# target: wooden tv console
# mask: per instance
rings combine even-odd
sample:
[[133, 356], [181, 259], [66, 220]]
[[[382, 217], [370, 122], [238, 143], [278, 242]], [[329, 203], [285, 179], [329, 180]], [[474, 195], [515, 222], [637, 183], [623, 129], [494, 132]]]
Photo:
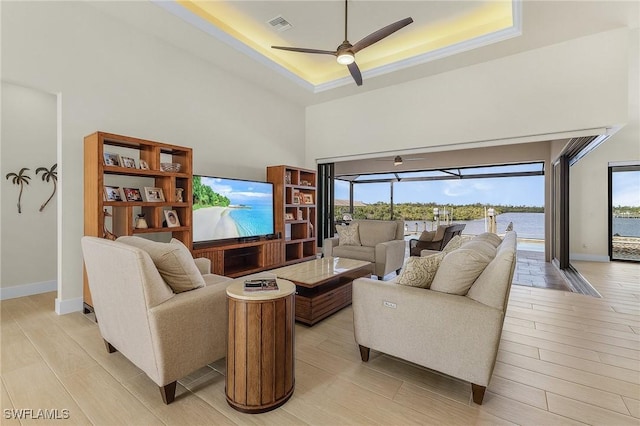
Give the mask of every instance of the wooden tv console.
[[208, 247], [194, 248], [193, 253], [194, 258], [202, 257], [210, 259], [212, 263], [212, 273], [232, 277], [237, 277], [278, 267], [283, 264], [282, 253], [282, 239], [259, 239], [261, 240], [232, 243], [227, 243], [223, 245], [213, 245]]

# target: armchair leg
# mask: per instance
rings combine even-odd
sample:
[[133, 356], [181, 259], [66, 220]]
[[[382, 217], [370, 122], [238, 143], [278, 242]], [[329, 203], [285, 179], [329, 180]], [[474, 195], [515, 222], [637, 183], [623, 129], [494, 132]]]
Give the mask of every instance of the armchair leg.
[[377, 275], [377, 280], [383, 280], [384, 277], [382, 276]]
[[359, 345], [359, 347], [361, 358], [363, 362], [368, 362], [370, 353], [370, 348], [365, 347], [361, 345]]
[[107, 341], [103, 339], [104, 341], [105, 346], [108, 353], [112, 353], [117, 352], [117, 349], [114, 347]]
[[159, 389], [164, 403], [168, 405], [174, 401], [177, 382], [175, 381], [173, 382], [168, 384], [164, 386], [160, 386]]
[[474, 403], [481, 405], [483, 400], [486, 388], [485, 386], [482, 386], [471, 383], [472, 389], [472, 395]]

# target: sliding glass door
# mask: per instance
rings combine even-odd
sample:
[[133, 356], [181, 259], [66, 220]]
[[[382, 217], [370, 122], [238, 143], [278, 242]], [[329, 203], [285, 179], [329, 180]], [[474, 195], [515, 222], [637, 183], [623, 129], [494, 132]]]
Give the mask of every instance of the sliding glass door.
[[627, 164], [625, 165], [610, 165], [609, 170], [609, 255], [611, 260], [640, 261], [640, 164]]

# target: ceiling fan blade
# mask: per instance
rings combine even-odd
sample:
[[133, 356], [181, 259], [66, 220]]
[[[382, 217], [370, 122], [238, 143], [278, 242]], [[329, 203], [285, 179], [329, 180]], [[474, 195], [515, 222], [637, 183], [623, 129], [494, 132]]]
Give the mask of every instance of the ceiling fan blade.
[[352, 49], [354, 53], [356, 53], [361, 50], [383, 39], [388, 36], [413, 22], [413, 18], [408, 17], [382, 28], [367, 36], [354, 44]]
[[353, 78], [358, 86], [361, 86], [363, 83], [362, 76], [360, 71], [359, 68], [355, 62], [354, 62], [350, 64], [349, 63], [348, 68]]
[[271, 46], [272, 48], [282, 50], [297, 52], [303, 53], [322, 54], [326, 54], [335, 56], [338, 53], [335, 51], [331, 51], [314, 49], [304, 48], [289, 47], [279, 46]]

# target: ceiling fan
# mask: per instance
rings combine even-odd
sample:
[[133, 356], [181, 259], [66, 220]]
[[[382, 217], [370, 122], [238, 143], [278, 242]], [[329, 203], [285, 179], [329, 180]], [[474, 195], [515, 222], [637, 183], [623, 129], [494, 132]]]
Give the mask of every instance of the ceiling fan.
[[[394, 157], [393, 162], [394, 166], [402, 165], [404, 161], [416, 161], [425, 160], [425, 158], [404, 158], [404, 159], [400, 156], [398, 155]], [[384, 161], [386, 162], [390, 160], [386, 159], [378, 159], [375, 161]]]
[[333, 51], [304, 48], [277, 46], [271, 46], [271, 48], [296, 52], [318, 54], [326, 54], [336, 56], [339, 64], [347, 66], [353, 78], [358, 86], [362, 86], [362, 76], [360, 70], [355, 61], [355, 54], [361, 50], [387, 37], [397, 31], [413, 22], [411, 17], [406, 18], [384, 27], [368, 35], [353, 45], [348, 41], [347, 34], [348, 0], [345, 0], [345, 34], [344, 41]]

